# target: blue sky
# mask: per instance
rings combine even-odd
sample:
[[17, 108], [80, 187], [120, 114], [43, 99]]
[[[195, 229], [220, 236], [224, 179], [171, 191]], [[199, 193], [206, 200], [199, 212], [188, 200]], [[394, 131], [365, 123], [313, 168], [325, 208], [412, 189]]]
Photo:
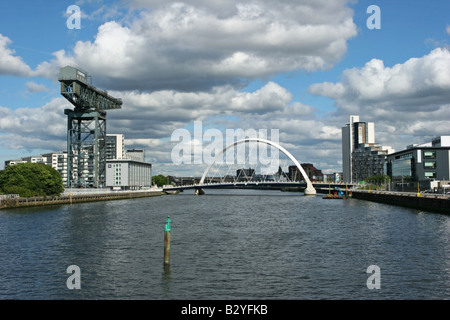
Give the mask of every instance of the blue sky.
[[[179, 128], [191, 128], [194, 121], [201, 120], [209, 126], [279, 129], [284, 143], [300, 162], [311, 162], [326, 172], [340, 171], [341, 147], [340, 129], [346, 122], [350, 114], [359, 114], [362, 121], [375, 121], [377, 142], [400, 150], [408, 144], [426, 142], [431, 136], [450, 134], [448, 127], [449, 115], [450, 2], [433, 0], [363, 1], [260, 1], [219, 1], [189, 0], [176, 2], [159, 0], [97, 1], [21, 1], [3, 0], [0, 4], [0, 169], [6, 160], [65, 148], [65, 121], [63, 110], [70, 106], [60, 97], [56, 70], [68, 63], [84, 68], [93, 76], [93, 84], [125, 100], [123, 110], [108, 113], [108, 129], [110, 133], [124, 133], [128, 148], [145, 148], [148, 160], [154, 163], [156, 173], [173, 174], [199, 173], [202, 168], [178, 168], [170, 164], [170, 133]], [[81, 29], [68, 30], [66, 8], [74, 3], [82, 10]], [[381, 10], [381, 30], [369, 30], [365, 23], [371, 15], [365, 12], [370, 5], [377, 5]]]

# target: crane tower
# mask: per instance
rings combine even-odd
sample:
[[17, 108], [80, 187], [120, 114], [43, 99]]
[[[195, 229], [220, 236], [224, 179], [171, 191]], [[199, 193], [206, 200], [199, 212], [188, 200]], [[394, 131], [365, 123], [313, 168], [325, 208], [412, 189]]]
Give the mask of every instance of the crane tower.
[[65, 109], [64, 112], [68, 117], [67, 138], [67, 149], [68, 153], [67, 166], [67, 187], [91, 187], [100, 188], [105, 186], [106, 154], [106, 110], [116, 109], [120, 109], [122, 105], [122, 100], [111, 97], [107, 92], [94, 88], [88, 79], [91, 79], [87, 73], [77, 68], [67, 66], [60, 69], [59, 83], [61, 81], [61, 93], [68, 101], [74, 105], [74, 109]]

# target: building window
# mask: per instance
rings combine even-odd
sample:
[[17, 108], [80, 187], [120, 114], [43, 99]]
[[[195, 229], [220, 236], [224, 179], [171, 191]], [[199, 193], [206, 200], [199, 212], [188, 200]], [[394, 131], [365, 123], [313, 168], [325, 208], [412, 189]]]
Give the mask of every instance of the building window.
[[428, 159], [435, 158], [436, 156], [436, 151], [424, 151], [423, 153], [423, 157], [426, 159]]
[[425, 178], [436, 178], [436, 172], [425, 172]]
[[395, 157], [396, 160], [411, 159], [413, 158], [413, 153], [406, 153], [408, 154], [403, 154]]
[[413, 159], [409, 159], [405, 158], [407, 159], [399, 159], [392, 162], [390, 170], [393, 178], [398, 177], [414, 177], [413, 167], [414, 169], [414, 163]]
[[425, 161], [424, 164], [424, 168], [427, 169], [435, 169], [436, 167], [436, 161]]

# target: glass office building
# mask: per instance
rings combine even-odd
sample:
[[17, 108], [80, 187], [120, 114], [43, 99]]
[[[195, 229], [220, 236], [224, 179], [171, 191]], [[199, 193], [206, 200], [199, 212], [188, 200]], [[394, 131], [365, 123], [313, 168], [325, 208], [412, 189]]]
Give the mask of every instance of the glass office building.
[[387, 158], [387, 173], [393, 181], [405, 181], [418, 182], [434, 180], [449, 180], [450, 164], [450, 136], [442, 136], [434, 139], [430, 142], [425, 144], [408, 146], [405, 150], [391, 154]]

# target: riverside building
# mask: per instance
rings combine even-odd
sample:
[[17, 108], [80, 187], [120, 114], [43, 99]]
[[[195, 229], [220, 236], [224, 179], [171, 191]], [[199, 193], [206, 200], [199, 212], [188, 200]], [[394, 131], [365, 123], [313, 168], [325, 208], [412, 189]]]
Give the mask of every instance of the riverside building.
[[[137, 190], [150, 188], [152, 184], [152, 164], [145, 162], [145, 150], [141, 149], [125, 150], [124, 145], [125, 140], [123, 134], [108, 134], [106, 138], [106, 151], [105, 186], [102, 187], [117, 189], [128, 190]], [[42, 163], [50, 166], [60, 173], [65, 186], [68, 180], [68, 160], [67, 151], [45, 153], [39, 156], [29, 156], [14, 160], [9, 160], [5, 161], [5, 168], [18, 163]], [[82, 181], [82, 186], [87, 188], [92, 187], [86, 183], [88, 180], [88, 174], [93, 170], [89, 170], [90, 161], [85, 161], [81, 162], [83, 167], [79, 168], [75, 162], [73, 165], [73, 175], [78, 174], [78, 170], [81, 170], [80, 174]], [[82, 155], [87, 158], [89, 153], [82, 151]]]
[[124, 147], [125, 144], [124, 139], [124, 135], [122, 134], [107, 134], [105, 144], [106, 142], [106, 159], [121, 159], [125, 158], [125, 154]]
[[115, 190], [136, 190], [147, 189], [152, 186], [152, 164], [144, 162], [127, 159], [111, 159], [107, 160], [106, 169], [106, 186]]
[[430, 188], [430, 182], [434, 180], [442, 180], [440, 181], [450, 180], [450, 135], [448, 136], [441, 136], [433, 138], [430, 142], [422, 144], [415, 144], [407, 146], [405, 150], [390, 154], [387, 158], [387, 173], [395, 185], [401, 185], [405, 187], [417, 186], [418, 183], [421, 189], [426, 189]]
[[15, 160], [9, 160], [5, 161], [5, 170], [9, 166], [14, 165], [20, 163], [41, 163], [50, 166], [61, 174], [64, 185], [67, 181], [67, 152], [63, 151], [58, 152], [54, 152], [43, 154], [39, 156], [33, 156], [23, 157], [19, 159]]
[[372, 176], [381, 175], [385, 173], [386, 156], [394, 152], [390, 146], [382, 146], [375, 143], [375, 130], [373, 122], [360, 122], [359, 116], [351, 114], [349, 123], [342, 127], [342, 152], [343, 174], [343, 182], [356, 182]]

